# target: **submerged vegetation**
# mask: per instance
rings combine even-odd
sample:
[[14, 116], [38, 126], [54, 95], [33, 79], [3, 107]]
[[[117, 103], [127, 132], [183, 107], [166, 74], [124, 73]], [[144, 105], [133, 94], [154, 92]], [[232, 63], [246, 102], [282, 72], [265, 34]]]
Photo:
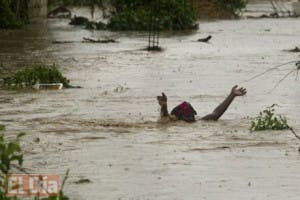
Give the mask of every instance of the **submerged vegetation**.
[[106, 24], [105, 24], [102, 22], [101, 21], [97, 22], [89, 21], [90, 20], [86, 18], [81, 16], [74, 16], [71, 20], [69, 24], [72, 25], [79, 26], [83, 26], [87, 29], [92, 30], [105, 30], [107, 28]]
[[29, 88], [38, 83], [46, 84], [57, 83], [62, 83], [64, 87], [68, 88], [69, 87], [70, 87], [68, 79], [62, 75], [55, 64], [49, 66], [47, 65], [37, 64], [30, 67], [28, 67], [22, 70], [17, 72], [13, 75], [9, 77], [4, 78], [3, 80], [3, 84], [4, 88], [11, 89], [16, 89]]
[[22, 0], [17, 1], [5, 0], [0, 0], [0, 29], [10, 29], [21, 28], [21, 27], [29, 22], [28, 11], [28, 6], [29, 0]]
[[274, 130], [280, 130], [289, 129], [289, 124], [288, 126], [287, 119], [283, 116], [279, 115], [275, 115], [275, 104], [274, 104], [271, 106], [266, 108], [266, 109], [259, 113], [259, 116], [255, 118], [256, 119], [251, 122], [251, 131]]

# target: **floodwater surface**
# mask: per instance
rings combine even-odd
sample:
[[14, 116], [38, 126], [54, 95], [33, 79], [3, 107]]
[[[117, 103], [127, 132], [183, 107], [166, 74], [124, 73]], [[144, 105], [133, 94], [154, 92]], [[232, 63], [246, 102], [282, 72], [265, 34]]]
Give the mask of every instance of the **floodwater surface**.
[[[141, 50], [147, 45], [147, 33], [125, 33], [98, 31], [90, 31], [70, 26], [66, 20], [50, 20], [41, 24], [28, 26], [25, 30], [0, 32], [0, 60], [2, 64], [1, 77], [25, 65], [40, 62], [58, 64], [64, 75], [68, 77], [73, 85], [80, 85], [84, 89], [72, 89], [57, 91], [0, 91], [0, 122], [7, 125], [8, 137], [22, 130], [28, 133], [22, 142], [22, 146], [25, 151], [25, 167], [33, 173], [49, 173], [63, 175], [67, 168], [71, 170], [65, 191], [71, 198], [80, 200], [111, 199], [196, 199], [299, 199], [300, 169], [299, 143], [289, 131], [267, 131], [253, 134], [249, 130], [251, 120], [264, 108], [275, 103], [279, 105], [277, 112], [286, 116], [290, 125], [300, 132], [300, 105], [299, 80], [295, 81], [296, 71], [274, 90], [271, 89], [289, 70], [296, 69], [294, 64], [270, 72], [250, 82], [245, 80], [276, 65], [299, 59], [299, 54], [282, 51], [300, 45], [300, 19], [255, 19], [249, 20], [206, 22], [201, 23], [198, 31], [178, 34], [168, 33], [162, 34], [160, 42], [165, 51], [154, 53]], [[205, 122], [201, 121], [191, 124], [181, 122], [168, 124], [155, 123], [159, 115], [159, 109], [155, 97], [164, 91], [168, 96], [170, 109], [184, 100], [191, 102], [201, 116], [211, 112], [228, 94], [235, 83], [248, 88], [247, 96], [237, 98], [219, 122]], [[116, 39], [119, 43], [103, 44], [81, 43], [83, 37], [103, 38], [108, 37]], [[210, 43], [199, 43], [194, 41], [208, 35], [214, 36]], [[91, 183], [75, 184], [81, 178], [90, 179]], [[70, 41], [73, 43], [53, 44], [52, 41]]]

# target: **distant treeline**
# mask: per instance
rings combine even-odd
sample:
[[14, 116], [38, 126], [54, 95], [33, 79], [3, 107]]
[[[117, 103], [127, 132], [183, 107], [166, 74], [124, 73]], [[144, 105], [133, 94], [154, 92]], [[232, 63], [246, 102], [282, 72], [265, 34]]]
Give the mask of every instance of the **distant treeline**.
[[[202, 10], [195, 10], [195, 2], [200, 0], [50, 0], [48, 1], [50, 8], [61, 6], [67, 6], [71, 5], [82, 6], [91, 6], [98, 5], [104, 7], [107, 5], [113, 6], [114, 10], [108, 24], [105, 25], [101, 22], [92, 22], [85, 24], [86, 26], [98, 29], [121, 30], [148, 30], [149, 26], [149, 20], [151, 19], [151, 15], [155, 15], [156, 25], [159, 30], [176, 30], [197, 29], [198, 12], [202, 12]], [[210, 12], [226, 12], [228, 16], [238, 16], [240, 12], [247, 4], [247, 0], [207, 0], [208, 4], [216, 5], [212, 8], [219, 8]], [[206, 0], [201, 0], [205, 2]]]

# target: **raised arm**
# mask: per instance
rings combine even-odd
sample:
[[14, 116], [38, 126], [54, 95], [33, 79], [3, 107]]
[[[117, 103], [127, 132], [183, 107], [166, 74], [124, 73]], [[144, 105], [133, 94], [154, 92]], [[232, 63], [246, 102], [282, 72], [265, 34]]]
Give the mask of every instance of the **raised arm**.
[[232, 88], [231, 92], [227, 98], [216, 108], [215, 109], [212, 113], [207, 115], [202, 118], [202, 120], [218, 120], [225, 112], [231, 104], [235, 97], [238, 96], [243, 96], [247, 93], [246, 89], [242, 87], [238, 88], [238, 86], [236, 85]]
[[163, 94], [162, 92], [162, 96], [157, 96], [157, 98], [158, 102], [161, 107], [161, 109], [160, 113], [161, 117], [168, 117], [169, 115], [167, 105], [167, 97], [164, 92]]

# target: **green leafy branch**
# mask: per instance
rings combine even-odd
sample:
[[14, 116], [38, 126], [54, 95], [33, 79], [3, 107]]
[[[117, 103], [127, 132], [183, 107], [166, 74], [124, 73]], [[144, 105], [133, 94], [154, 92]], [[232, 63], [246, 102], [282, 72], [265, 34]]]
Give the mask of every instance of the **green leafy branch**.
[[250, 130], [253, 131], [272, 130], [281, 130], [288, 129], [290, 128], [287, 122], [287, 118], [281, 115], [276, 115], [275, 112], [275, 108], [276, 104], [274, 104], [271, 106], [266, 108], [266, 109], [259, 113], [259, 116], [254, 119], [251, 123], [251, 125]]

